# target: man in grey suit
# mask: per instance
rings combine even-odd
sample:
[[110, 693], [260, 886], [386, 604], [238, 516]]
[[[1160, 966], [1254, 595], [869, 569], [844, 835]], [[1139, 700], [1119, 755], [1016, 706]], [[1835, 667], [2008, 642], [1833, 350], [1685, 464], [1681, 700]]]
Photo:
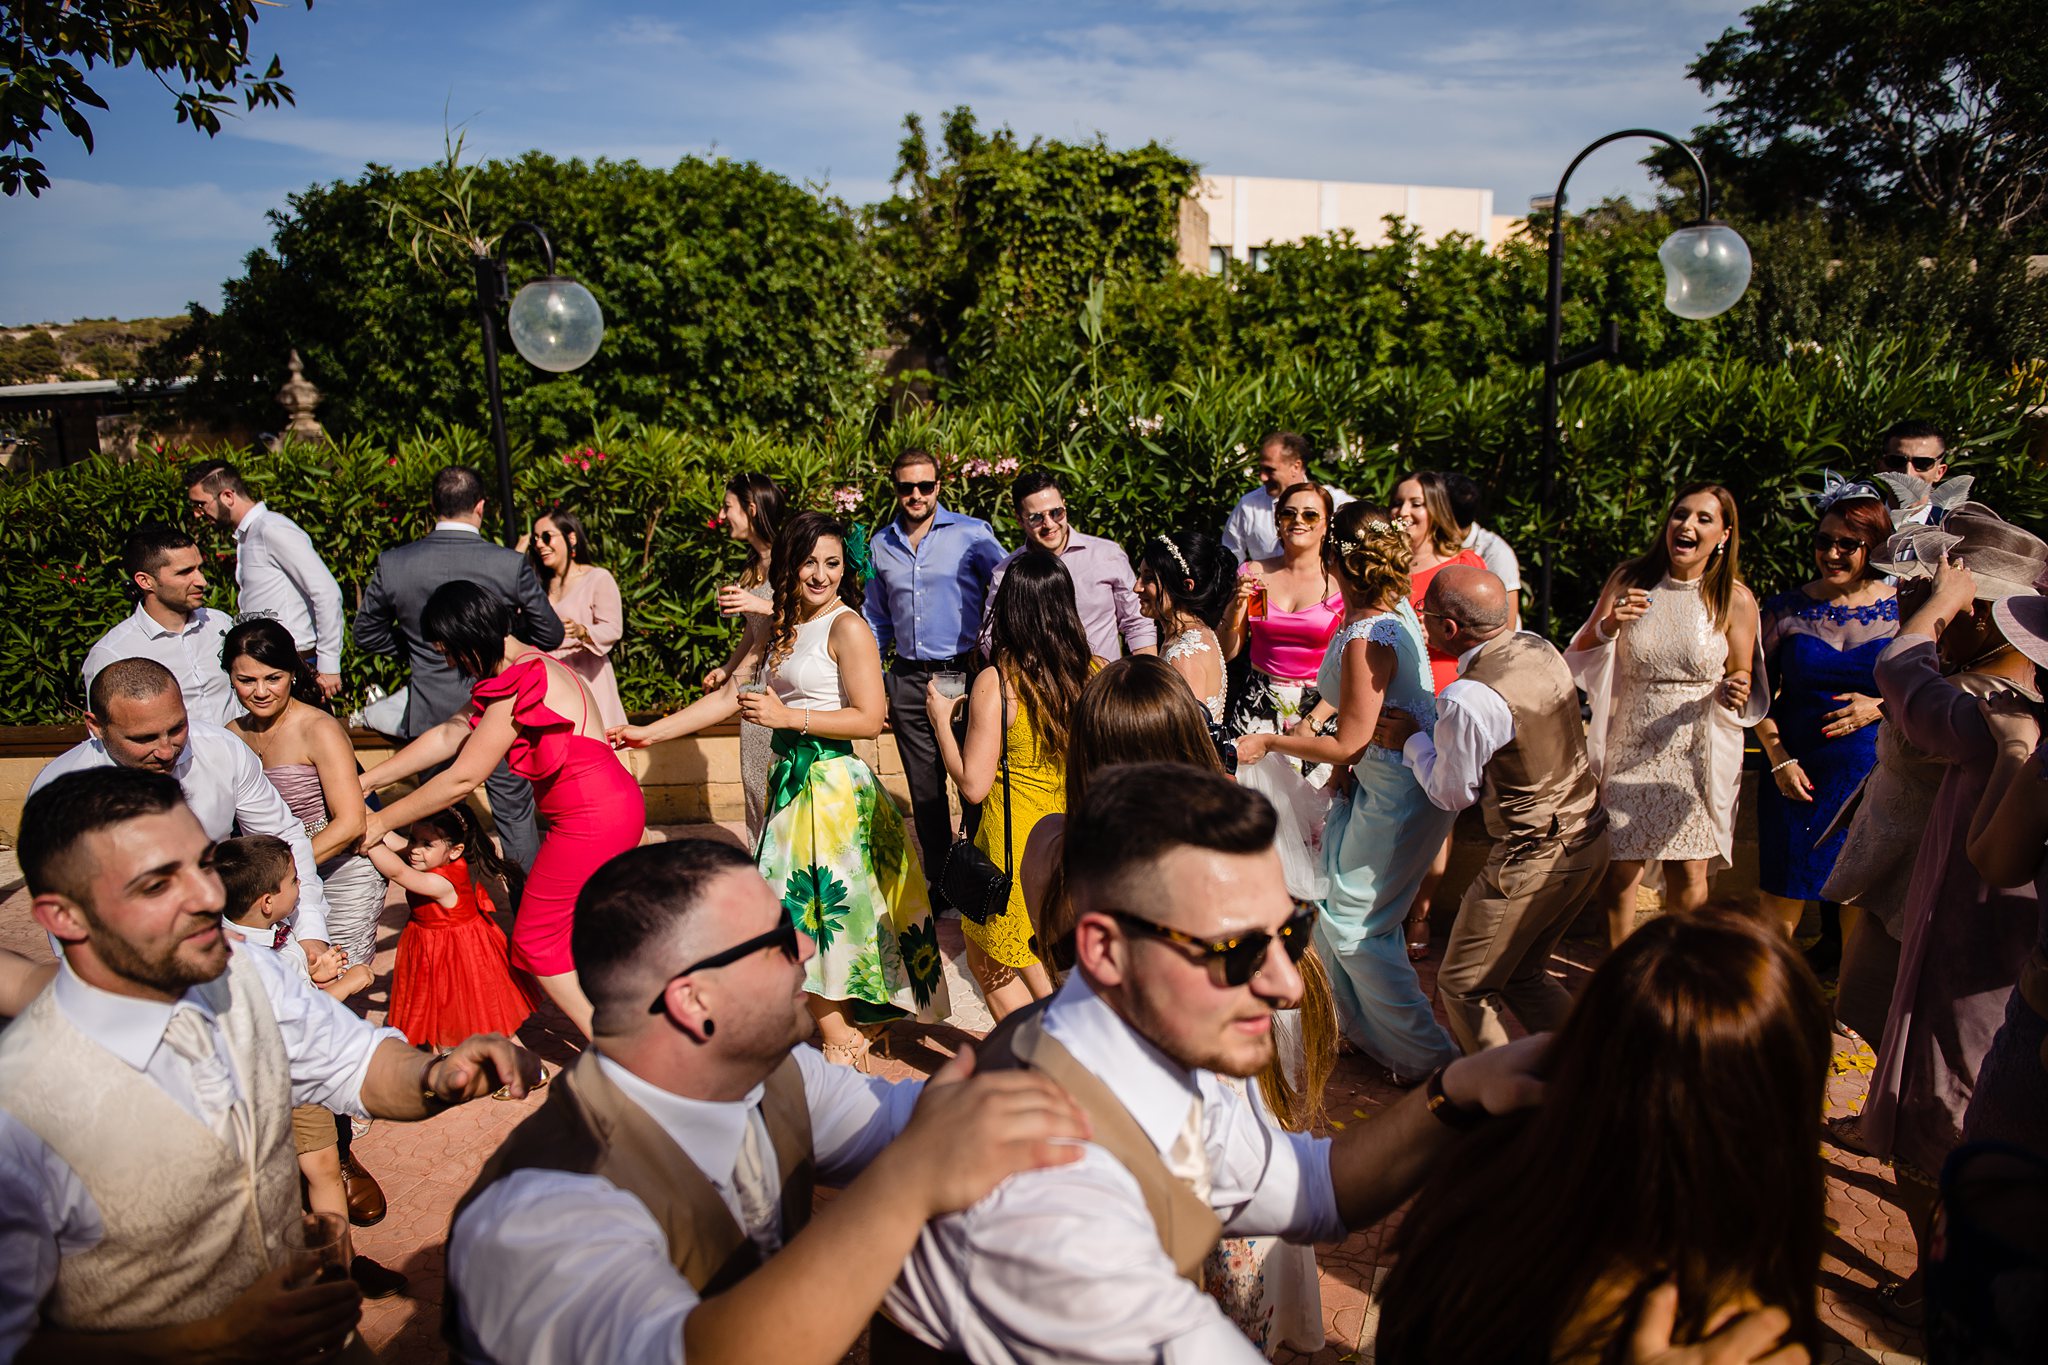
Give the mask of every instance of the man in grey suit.
[[[430, 535], [380, 554], [353, 627], [356, 644], [368, 652], [407, 659], [412, 667], [402, 736], [409, 740], [469, 707], [470, 685], [421, 635], [421, 614], [430, 595], [444, 583], [465, 579], [494, 589], [515, 607], [513, 635], [540, 649], [554, 649], [562, 644], [565, 632], [526, 556], [487, 541], [481, 531], [486, 495], [482, 477], [469, 467], [449, 466], [434, 475], [431, 499], [437, 521]], [[528, 872], [537, 853], [538, 839], [531, 786], [501, 763], [484, 784], [507, 861]]]

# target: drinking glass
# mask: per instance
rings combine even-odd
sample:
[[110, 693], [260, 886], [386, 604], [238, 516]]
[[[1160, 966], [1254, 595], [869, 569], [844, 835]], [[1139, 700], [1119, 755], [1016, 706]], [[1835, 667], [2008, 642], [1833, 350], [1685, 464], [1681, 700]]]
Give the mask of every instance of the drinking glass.
[[739, 695], [758, 694], [766, 693], [769, 689], [768, 676], [766, 667], [755, 669], [749, 672], [739, 681], [736, 690]]
[[940, 695], [950, 698], [959, 698], [965, 696], [967, 687], [967, 675], [962, 671], [940, 671], [933, 674], [933, 681]]
[[348, 1226], [346, 1218], [340, 1214], [323, 1212], [295, 1215], [285, 1229], [285, 1250], [287, 1261], [287, 1287], [297, 1289], [313, 1284], [345, 1281], [349, 1277]]

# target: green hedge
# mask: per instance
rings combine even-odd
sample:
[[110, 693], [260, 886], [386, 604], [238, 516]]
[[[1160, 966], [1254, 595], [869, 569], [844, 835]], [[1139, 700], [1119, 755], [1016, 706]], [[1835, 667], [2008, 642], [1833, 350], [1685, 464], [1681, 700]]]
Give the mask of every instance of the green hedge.
[[[1804, 580], [1811, 494], [1825, 469], [1862, 470], [1881, 430], [1903, 416], [1928, 416], [1960, 434], [1955, 462], [2008, 517], [2037, 528], [2048, 522], [2048, 479], [2027, 449], [2026, 410], [2048, 400], [2048, 376], [1916, 358], [1904, 341], [1851, 350], [1803, 351], [1776, 365], [1688, 360], [1643, 372], [1617, 368], [1585, 370], [1566, 381], [1560, 495], [1547, 525], [1536, 508], [1535, 377], [1527, 373], [1460, 379], [1441, 369], [1377, 369], [1305, 362], [1253, 374], [1207, 373], [1170, 385], [1094, 380], [1086, 360], [1057, 383], [1025, 381], [999, 399], [914, 413], [873, 434], [843, 424], [798, 441], [746, 434], [725, 438], [613, 423], [570, 451], [515, 452], [523, 512], [560, 499], [584, 516], [628, 601], [628, 634], [616, 656], [628, 708], [665, 708], [689, 696], [732, 638], [712, 599], [739, 567], [741, 551], [709, 525], [730, 471], [764, 469], [816, 506], [848, 500], [871, 525], [888, 516], [887, 462], [910, 444], [940, 452], [947, 465], [949, 506], [994, 519], [1008, 541], [1017, 534], [1002, 505], [1012, 463], [1048, 465], [1064, 475], [1078, 525], [1128, 545], [1180, 525], [1217, 526], [1246, 487], [1251, 445], [1272, 427], [1299, 429], [1327, 453], [1317, 473], [1361, 495], [1384, 497], [1407, 468], [1463, 468], [1482, 482], [1493, 505], [1486, 520], [1513, 540], [1533, 578], [1546, 530], [1558, 535], [1558, 628], [1574, 626], [1613, 562], [1644, 545], [1675, 484], [1701, 477], [1729, 483], [1742, 503], [1747, 577], [1766, 594]], [[202, 451], [163, 450], [124, 465], [106, 458], [0, 485], [0, 511], [13, 531], [0, 542], [0, 724], [72, 720], [81, 701], [77, 669], [90, 642], [128, 611], [115, 561], [125, 529], [142, 518], [185, 516], [179, 468]], [[489, 469], [488, 441], [479, 431], [455, 428], [390, 442], [364, 439], [239, 457], [253, 488], [311, 532], [353, 605], [379, 551], [425, 530], [426, 484], [436, 467], [458, 461]], [[343, 662], [349, 702], [372, 680], [395, 685], [397, 664], [348, 651]], [[231, 542], [205, 532], [218, 605], [231, 605]]]

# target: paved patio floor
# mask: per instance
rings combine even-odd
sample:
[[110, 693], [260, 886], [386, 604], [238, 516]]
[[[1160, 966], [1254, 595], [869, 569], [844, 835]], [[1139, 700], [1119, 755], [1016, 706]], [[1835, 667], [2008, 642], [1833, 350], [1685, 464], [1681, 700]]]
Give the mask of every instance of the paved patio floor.
[[[417, 1124], [377, 1123], [354, 1145], [359, 1160], [380, 1179], [390, 1205], [385, 1221], [355, 1233], [358, 1250], [411, 1277], [406, 1294], [366, 1306], [361, 1331], [383, 1360], [410, 1365], [448, 1358], [439, 1338], [446, 1226], [453, 1207], [495, 1145], [540, 1101], [516, 1103], [477, 1102]], [[1882, 1276], [1903, 1277], [1915, 1267], [1914, 1241], [1903, 1214], [1891, 1201], [1890, 1174], [1880, 1163], [1827, 1146], [1829, 1243], [1821, 1279], [1822, 1320], [1829, 1335], [1818, 1358], [1822, 1365], [1898, 1365], [1922, 1360], [1919, 1332], [1886, 1318], [1872, 1289]], [[1337, 1244], [1317, 1247], [1327, 1344], [1311, 1355], [1284, 1350], [1278, 1359], [1291, 1362], [1373, 1362], [1376, 1318], [1372, 1292], [1384, 1270], [1382, 1254], [1398, 1216]], [[904, 1077], [928, 1073], [963, 1039], [986, 1029], [989, 1020], [961, 963], [958, 923], [941, 924], [955, 1013], [951, 1024], [927, 1028], [899, 1026], [892, 1036], [895, 1059], [880, 1063], [882, 1074]], [[1342, 1056], [1326, 1100], [1332, 1128], [1364, 1122], [1400, 1095], [1368, 1061]], [[47, 946], [32, 922], [9, 856], [0, 873], [0, 945], [47, 958]], [[1827, 1107], [1830, 1116], [1859, 1110], [1873, 1057], [1866, 1046], [1840, 1037]], [[387, 906], [373, 987], [355, 1003], [381, 1023], [404, 901]], [[554, 1066], [570, 1062], [577, 1052], [564, 1020], [543, 1015], [528, 1023], [521, 1038]], [[1603, 952], [1587, 941], [1566, 940], [1556, 968], [1575, 990]], [[741, 839], [731, 827], [670, 827], [668, 837], [695, 835]], [[1421, 966], [1424, 989], [1433, 993], [1434, 959]], [[848, 1362], [866, 1362], [864, 1344], [848, 1355]]]

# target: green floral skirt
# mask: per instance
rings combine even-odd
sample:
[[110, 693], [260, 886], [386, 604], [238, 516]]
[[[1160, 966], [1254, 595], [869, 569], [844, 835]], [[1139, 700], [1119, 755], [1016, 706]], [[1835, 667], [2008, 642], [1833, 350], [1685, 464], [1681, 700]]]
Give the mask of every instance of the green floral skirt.
[[757, 850], [758, 867], [800, 929], [813, 939], [818, 950], [807, 966], [806, 990], [824, 999], [856, 1001], [934, 1022], [950, 1012], [940, 950], [923, 876], [907, 841], [903, 818], [868, 766], [836, 743], [797, 740], [783, 732], [777, 735], [777, 758], [770, 774], [770, 808]]

